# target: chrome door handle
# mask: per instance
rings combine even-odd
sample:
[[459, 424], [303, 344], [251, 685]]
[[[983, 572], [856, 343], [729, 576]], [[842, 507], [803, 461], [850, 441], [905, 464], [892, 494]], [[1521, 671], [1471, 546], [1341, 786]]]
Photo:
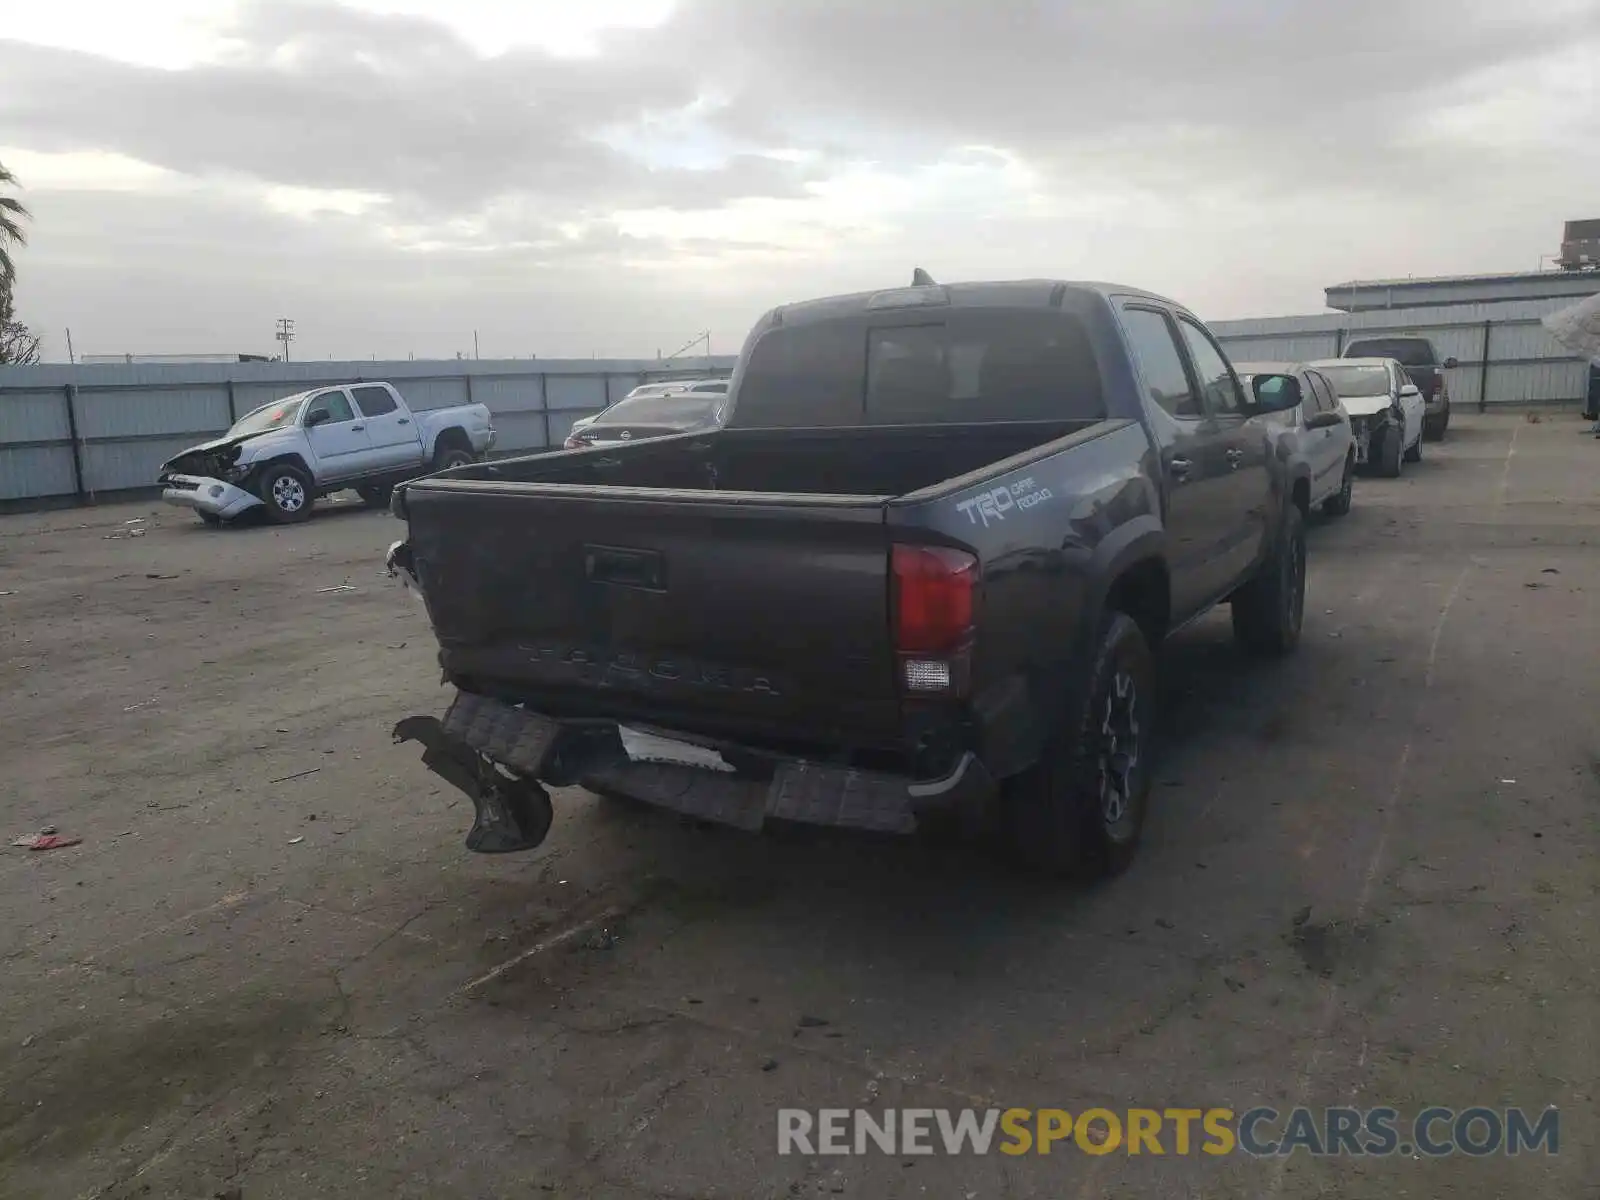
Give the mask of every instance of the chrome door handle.
[[1168, 465], [1169, 472], [1179, 481], [1187, 480], [1193, 465], [1190, 460], [1179, 458], [1173, 458]]
[[350, 427], [352, 431], [363, 431], [365, 427], [361, 424], [357, 424]]
[[410, 418], [400, 418], [397, 422], [397, 424], [402, 425], [406, 425], [410, 424]]

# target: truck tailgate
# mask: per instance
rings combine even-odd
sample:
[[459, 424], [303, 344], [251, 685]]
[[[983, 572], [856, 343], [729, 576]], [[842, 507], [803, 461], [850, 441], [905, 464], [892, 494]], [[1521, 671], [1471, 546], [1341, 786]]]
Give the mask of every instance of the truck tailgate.
[[413, 560], [449, 674], [559, 716], [618, 715], [689, 731], [857, 747], [894, 747], [901, 726], [888, 619], [888, 542], [884, 497], [710, 493], [577, 485], [497, 483], [440, 479], [411, 485], [405, 498]]

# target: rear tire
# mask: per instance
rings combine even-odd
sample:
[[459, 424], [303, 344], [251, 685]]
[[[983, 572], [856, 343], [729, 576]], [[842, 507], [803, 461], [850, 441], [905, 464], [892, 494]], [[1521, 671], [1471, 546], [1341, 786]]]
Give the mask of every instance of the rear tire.
[[1353, 494], [1353, 481], [1355, 469], [1354, 458], [1351, 456], [1346, 458], [1341, 489], [1336, 495], [1323, 502], [1322, 511], [1326, 516], [1335, 517], [1348, 514], [1352, 506]]
[[314, 502], [314, 498], [310, 481], [303, 471], [291, 464], [272, 464], [262, 470], [257, 479], [255, 493], [261, 499], [270, 519], [279, 524], [295, 523], [309, 519]]
[[355, 490], [358, 496], [366, 506], [378, 509], [386, 509], [389, 504], [393, 488], [388, 484], [370, 484], [357, 486]]
[[476, 461], [475, 455], [469, 450], [455, 445], [437, 447], [434, 458], [433, 469], [436, 472], [470, 464]]
[[210, 528], [220, 528], [223, 523], [222, 518], [216, 514], [203, 512], [198, 512], [197, 514], [202, 523]]
[[1063, 728], [1046, 743], [1039, 762], [1006, 783], [1003, 798], [1003, 828], [1009, 854], [1032, 868], [1087, 881], [1119, 873], [1133, 860], [1147, 812], [1154, 733], [1156, 676], [1154, 656], [1138, 624], [1124, 612], [1111, 612], [1100, 632], [1087, 678], [1069, 706]]
[[1299, 641], [1303, 619], [1305, 572], [1305, 543], [1304, 517], [1298, 506], [1291, 504], [1285, 511], [1275, 547], [1254, 578], [1235, 593], [1232, 600], [1232, 621], [1235, 638], [1242, 647], [1254, 654], [1273, 657], [1286, 655], [1295, 649]]

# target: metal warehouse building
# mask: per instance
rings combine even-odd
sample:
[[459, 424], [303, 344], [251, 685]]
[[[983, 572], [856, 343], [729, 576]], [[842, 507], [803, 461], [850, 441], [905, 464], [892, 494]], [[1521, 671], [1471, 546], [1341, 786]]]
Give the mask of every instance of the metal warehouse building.
[[1334, 312], [1315, 315], [1208, 322], [1235, 361], [1299, 361], [1337, 357], [1354, 335], [1409, 334], [1430, 337], [1441, 360], [1454, 356], [1459, 364], [1446, 373], [1452, 402], [1466, 405], [1582, 403], [1590, 384], [1590, 364], [1555, 342], [1541, 325], [1542, 317], [1600, 291], [1600, 270], [1565, 270], [1533, 273], [1346, 282], [1325, 289], [1326, 302]]

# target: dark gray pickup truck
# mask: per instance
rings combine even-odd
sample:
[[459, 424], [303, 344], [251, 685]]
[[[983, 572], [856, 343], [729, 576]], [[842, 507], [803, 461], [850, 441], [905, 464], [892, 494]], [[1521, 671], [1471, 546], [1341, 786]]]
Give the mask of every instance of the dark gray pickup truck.
[[469, 848], [491, 853], [537, 846], [553, 819], [544, 783], [627, 797], [754, 830], [770, 818], [905, 833], [927, 828], [998, 834], [1024, 858], [1044, 867], [1095, 875], [1129, 861], [1145, 816], [1155, 738], [1156, 648], [1169, 633], [1228, 600], [1238, 640], [1254, 652], [1285, 654], [1298, 642], [1303, 601], [1305, 488], [1271, 456], [1261, 415], [1273, 401], [1248, 394], [1209, 332], [1184, 308], [1145, 291], [1100, 284], [1029, 281], [918, 286], [786, 305], [765, 315], [749, 336], [734, 373], [727, 420], [714, 432], [466, 466], [402, 486], [392, 504], [410, 535], [390, 549], [389, 568], [422, 595], [456, 699], [446, 715], [404, 719], [395, 738], [423, 742], [425, 762], [475, 799]]

